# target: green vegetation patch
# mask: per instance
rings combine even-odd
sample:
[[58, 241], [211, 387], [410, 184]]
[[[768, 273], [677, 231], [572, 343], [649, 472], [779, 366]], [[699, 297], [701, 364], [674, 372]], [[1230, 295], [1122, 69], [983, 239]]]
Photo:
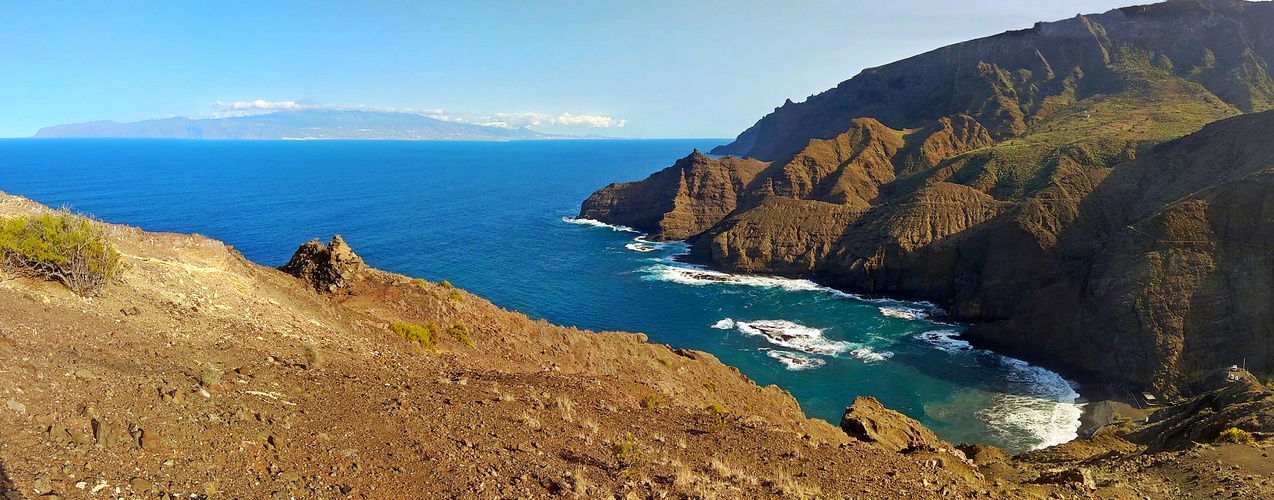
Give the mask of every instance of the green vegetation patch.
[[457, 322], [455, 325], [447, 330], [447, 334], [466, 345], [470, 347], [474, 345], [468, 336], [469, 331], [466, 325], [462, 322]]
[[643, 455], [641, 443], [634, 438], [630, 431], [622, 437], [616, 440], [611, 447], [611, 454], [616, 462], [618, 468], [623, 470], [640, 461]]
[[651, 393], [644, 396], [641, 401], [641, 406], [644, 408], [664, 408], [669, 406], [668, 399], [665, 395], [655, 392], [657, 393]]
[[1221, 432], [1216, 441], [1219, 443], [1251, 443], [1255, 442], [1254, 437], [1248, 432], [1234, 427], [1232, 427]]
[[121, 254], [107, 241], [99, 227], [86, 217], [74, 215], [64, 209], [56, 212], [35, 217], [21, 216], [4, 220], [0, 228], [0, 265], [19, 275], [56, 281], [62, 283], [78, 295], [89, 297], [99, 295], [107, 284], [119, 276], [127, 267], [121, 262]]
[[424, 327], [398, 322], [394, 322], [390, 327], [392, 331], [405, 340], [418, 343], [423, 347], [436, 352], [436, 345], [438, 337], [438, 328], [433, 324]]

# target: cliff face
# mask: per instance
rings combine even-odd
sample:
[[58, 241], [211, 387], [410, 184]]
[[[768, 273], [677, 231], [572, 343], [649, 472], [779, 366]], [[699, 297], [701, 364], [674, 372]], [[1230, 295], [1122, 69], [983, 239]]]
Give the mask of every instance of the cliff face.
[[732, 143], [712, 150], [717, 154], [731, 154], [773, 160], [801, 149], [810, 138], [830, 138], [848, 129], [853, 118], [872, 117], [894, 128], [919, 128], [945, 116], [964, 112], [986, 126], [997, 140], [1017, 137], [1089, 95], [1118, 92], [1136, 84], [1111, 68], [1112, 64], [1134, 52], [1148, 63], [1201, 86], [1230, 105], [1245, 112], [1267, 109], [1274, 100], [1274, 86], [1267, 73], [1266, 64], [1274, 50], [1268, 27], [1274, 19], [1274, 8], [1256, 3], [1224, 0], [1220, 1], [1180, 1], [1127, 8], [1050, 23], [1038, 23], [1034, 27], [953, 45], [880, 67], [869, 69], [831, 89], [799, 103], [788, 101], [744, 132]]
[[[980, 343], [1056, 369], [1097, 374], [1174, 394], [1191, 392], [1199, 375], [1244, 355], [1257, 375], [1274, 374], [1274, 349], [1267, 348], [1273, 291], [1264, 215], [1271, 153], [1261, 134], [1274, 123], [1268, 109], [1274, 92], [1263, 54], [1274, 54], [1274, 4], [1215, 0], [1171, 2], [1086, 16], [951, 46], [869, 71], [805, 102], [785, 105], [718, 151], [772, 160], [749, 179], [728, 168], [746, 160], [690, 157], [644, 181], [605, 188], [584, 204], [581, 215], [691, 241], [691, 259], [731, 270], [812, 277], [851, 290], [938, 301], [957, 319], [979, 323], [967, 335]], [[672, 188], [692, 163], [733, 181], [721, 196], [685, 200], [686, 190]], [[672, 204], [717, 206], [670, 233], [647, 221], [668, 220]], [[605, 198], [607, 210], [595, 210], [596, 200]]]
[[767, 164], [759, 161], [733, 158], [713, 159], [696, 151], [669, 168], [655, 174], [640, 183], [613, 184], [596, 192], [583, 203], [580, 216], [628, 226], [650, 234], [654, 240], [676, 240], [683, 239], [707, 229], [738, 206], [740, 193]]

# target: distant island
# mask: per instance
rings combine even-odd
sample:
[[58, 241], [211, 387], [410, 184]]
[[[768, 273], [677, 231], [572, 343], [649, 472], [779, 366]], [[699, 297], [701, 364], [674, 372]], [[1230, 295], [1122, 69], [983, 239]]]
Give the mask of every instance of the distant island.
[[295, 110], [240, 117], [197, 119], [178, 117], [123, 123], [112, 121], [99, 121], [51, 126], [40, 129], [33, 137], [38, 138], [122, 138], [311, 140], [329, 139], [364, 140], [475, 141], [494, 141], [605, 138], [597, 135], [583, 136], [541, 133], [525, 128], [509, 128], [450, 122], [416, 114], [354, 110]]

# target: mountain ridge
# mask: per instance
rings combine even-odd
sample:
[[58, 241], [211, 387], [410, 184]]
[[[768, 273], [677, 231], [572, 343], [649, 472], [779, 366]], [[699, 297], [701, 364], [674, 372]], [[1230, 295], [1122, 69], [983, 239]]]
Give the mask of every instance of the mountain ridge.
[[98, 121], [42, 127], [33, 138], [156, 138], [245, 140], [256, 139], [274, 140], [285, 139], [424, 140], [457, 140], [494, 141], [595, 138], [595, 136], [577, 136], [541, 133], [523, 127], [515, 129], [451, 122], [415, 114], [352, 110], [296, 110], [227, 118], [210, 118], [198, 119], [179, 117], [124, 123], [109, 121]]

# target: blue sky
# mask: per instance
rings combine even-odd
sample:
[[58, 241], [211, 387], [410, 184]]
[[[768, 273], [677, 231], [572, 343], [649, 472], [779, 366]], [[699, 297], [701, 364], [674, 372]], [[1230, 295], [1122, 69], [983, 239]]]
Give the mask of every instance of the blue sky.
[[142, 2], [10, 0], [0, 3], [0, 137], [30, 136], [41, 126], [104, 119], [131, 121], [172, 116], [212, 116], [235, 112], [232, 103], [263, 101], [255, 107], [277, 107], [282, 101], [342, 107], [360, 106], [414, 110], [472, 121], [501, 121], [549, 132], [592, 133], [621, 137], [732, 137], [788, 98], [800, 101], [868, 68], [959, 41], [1139, 2], [1102, 0], [1032, 0], [750, 1], [360, 2], [182, 1]]

